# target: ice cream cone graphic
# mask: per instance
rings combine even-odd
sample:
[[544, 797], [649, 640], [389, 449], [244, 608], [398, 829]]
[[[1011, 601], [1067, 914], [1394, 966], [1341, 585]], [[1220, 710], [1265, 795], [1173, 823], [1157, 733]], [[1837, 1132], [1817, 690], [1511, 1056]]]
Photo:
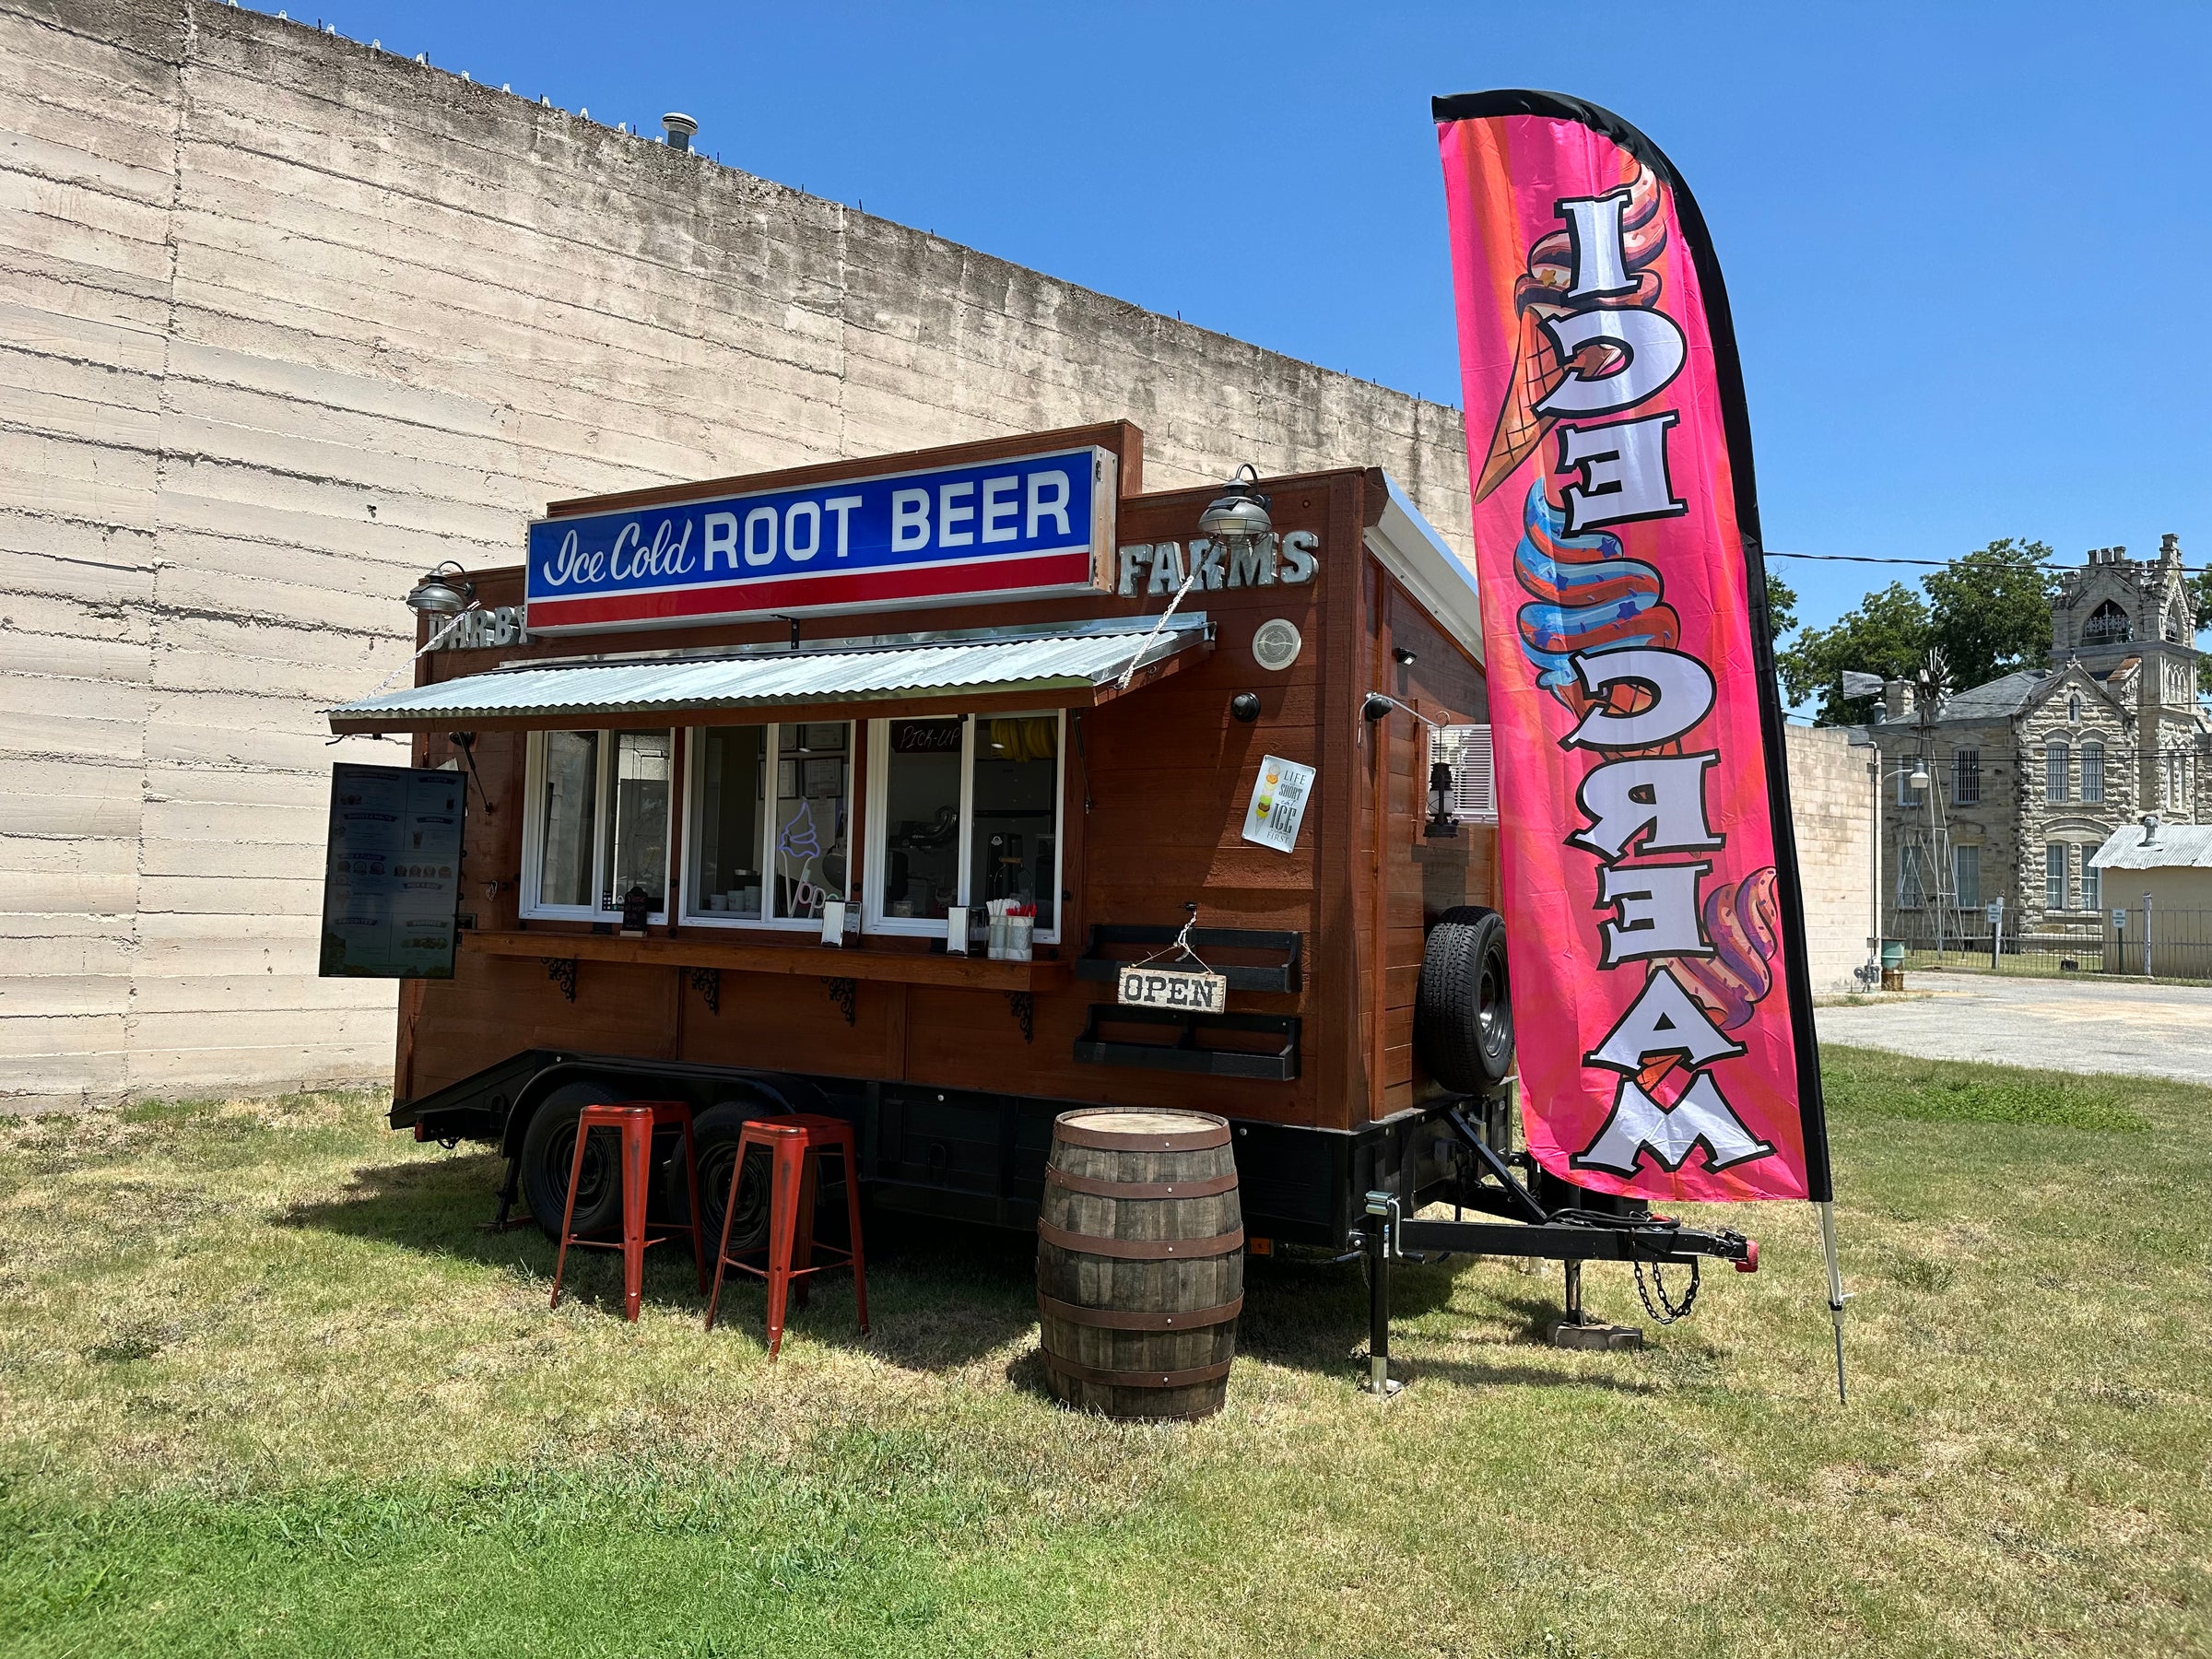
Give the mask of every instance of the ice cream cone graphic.
[[[1534, 452], [1551, 422], [1535, 412], [1537, 404], [1559, 384], [1564, 371], [1544, 329], [1538, 308], [1521, 312], [1519, 339], [1511, 379], [1477, 488], [1477, 500], [1487, 497]], [[1552, 308], [1543, 308], [1543, 314], [1556, 314]]]
[[[1621, 216], [1623, 266], [1635, 280], [1633, 291], [1580, 299], [1571, 297], [1575, 276], [1573, 247], [1565, 230], [1554, 230], [1538, 239], [1529, 250], [1525, 272], [1514, 284], [1517, 333], [1514, 359], [1485, 461], [1476, 481], [1475, 497], [1480, 501], [1508, 479], [1535, 451], [1557, 418], [1539, 413], [1537, 406], [1558, 387], [1568, 371], [1544, 324], [1546, 321], [1593, 306], [1651, 306], [1656, 302], [1663, 281], [1654, 265], [1666, 242], [1666, 221], [1659, 212], [1659, 182], [1648, 168], [1638, 166], [1620, 183], [1630, 194]], [[1578, 356], [1578, 367], [1584, 375], [1603, 371], [1603, 351], [1588, 359]]]

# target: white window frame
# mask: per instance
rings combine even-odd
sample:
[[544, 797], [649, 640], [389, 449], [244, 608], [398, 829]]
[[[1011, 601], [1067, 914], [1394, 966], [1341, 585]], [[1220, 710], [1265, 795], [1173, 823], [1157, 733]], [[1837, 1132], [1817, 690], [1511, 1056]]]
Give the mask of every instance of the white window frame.
[[[594, 904], [580, 905], [547, 904], [541, 901], [543, 794], [547, 783], [545, 759], [546, 730], [527, 733], [522, 877], [517, 915], [524, 920], [619, 921], [620, 905], [608, 909]], [[654, 729], [641, 725], [618, 727], [563, 726], [563, 731], [595, 731], [602, 736], [597, 747], [591, 866], [594, 887], [605, 866], [613, 803], [611, 771], [619, 731]], [[664, 849], [664, 870], [671, 869], [676, 828], [673, 818], [677, 803], [671, 797], [671, 818]], [[648, 925], [666, 925], [670, 915], [665, 907], [648, 914]], [[670, 727], [671, 755], [676, 753], [677, 728]]]
[[[1056, 721], [1053, 886], [1055, 923], [1052, 929], [1038, 928], [1032, 936], [1037, 944], [1060, 944], [1067, 905], [1065, 883], [1067, 712], [1064, 709], [1012, 711], [1008, 715], [961, 714], [959, 855], [957, 905], [972, 905], [974, 750], [979, 718], [1036, 717], [1050, 713]], [[896, 917], [886, 915], [884, 890], [888, 866], [888, 782], [890, 718], [870, 721], [868, 763], [865, 794], [865, 830], [863, 893], [863, 928], [865, 933], [925, 937], [944, 937], [947, 924], [941, 919]]]
[[[2072, 757], [2070, 746], [2063, 741], [2046, 741], [2043, 758], [2044, 765], [2044, 804], [2068, 804], [2072, 798], [2071, 762]], [[2054, 781], [2057, 786], [2054, 793], [2053, 786]], [[2057, 768], [2053, 773], [2053, 761]]]
[[[2045, 910], [2065, 912], [2072, 909], [2071, 867], [2073, 862], [2071, 843], [2046, 843]], [[2054, 875], [2058, 897], [2054, 901], [2052, 897]]]
[[[728, 929], [756, 929], [820, 935], [824, 924], [820, 918], [780, 918], [770, 915], [774, 900], [773, 852], [779, 795], [777, 786], [784, 728], [800, 724], [839, 724], [845, 728], [849, 793], [855, 780], [853, 766], [858, 723], [844, 721], [771, 721], [729, 723], [735, 725], [756, 725], [764, 732], [765, 763], [761, 829], [757, 852], [762, 877], [762, 914], [747, 916], [714, 911], [695, 912], [688, 909], [688, 889], [698, 852], [699, 813], [703, 810], [703, 746], [708, 727], [687, 728], [684, 819], [684, 881], [679, 884], [679, 908], [682, 925]], [[848, 800], [848, 892], [851, 885], [852, 839], [862, 803]]]
[[[1951, 849], [1952, 862], [1953, 908], [1959, 911], [1980, 912], [1985, 905], [1982, 896], [1981, 867], [1982, 844], [1954, 842]], [[1974, 875], [1974, 892], [1970, 900], [1965, 893], [1960, 877], [1971, 863]]]
[[[2080, 796], [2081, 802], [2101, 804], [2106, 799], [2105, 778], [2106, 746], [2098, 739], [2087, 739], [2077, 747], [2082, 780]], [[2088, 762], [2093, 752], [2096, 758], [2096, 794], [2089, 794], [2090, 769]]]

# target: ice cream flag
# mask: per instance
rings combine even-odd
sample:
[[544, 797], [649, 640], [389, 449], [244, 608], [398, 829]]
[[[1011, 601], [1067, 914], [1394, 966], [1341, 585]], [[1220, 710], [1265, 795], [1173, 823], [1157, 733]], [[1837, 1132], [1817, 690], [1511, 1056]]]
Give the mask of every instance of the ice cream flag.
[[1645, 135], [1604, 109], [1547, 92], [1491, 91], [1435, 100], [1445, 180], [1500, 817], [1500, 863], [1527, 1143], [1545, 1169], [1584, 1188], [1676, 1201], [1832, 1197], [1746, 410], [1729, 309], [1702, 216], [1673, 166]]

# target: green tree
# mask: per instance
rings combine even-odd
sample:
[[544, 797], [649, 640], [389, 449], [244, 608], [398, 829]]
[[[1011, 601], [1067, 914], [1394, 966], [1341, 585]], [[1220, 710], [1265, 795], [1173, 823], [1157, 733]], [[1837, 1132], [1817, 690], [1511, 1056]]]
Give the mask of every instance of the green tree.
[[[2212, 566], [2187, 580], [2187, 591], [2194, 608], [2194, 628], [2199, 632], [2212, 626]], [[2199, 657], [2197, 672], [2197, 686], [2200, 693], [2212, 694], [2212, 653]]]
[[1768, 568], [1765, 571], [1766, 602], [1771, 640], [1777, 641], [1797, 626], [1796, 607], [1799, 596], [1794, 589]]
[[1931, 621], [1931, 643], [1945, 652], [1954, 688], [1971, 688], [2022, 668], [2046, 665], [2052, 642], [2050, 606], [2056, 582], [2046, 564], [2052, 550], [2040, 541], [2022, 544], [2008, 536], [1961, 556], [1924, 579]]
[[[1777, 659], [1783, 688], [1791, 704], [1819, 697], [1816, 724], [1856, 724], [1872, 718], [1878, 697], [1844, 700], [1840, 678], [1846, 669], [1903, 678], [1917, 669], [1931, 647], [1944, 651], [1954, 688], [1974, 687], [2009, 672], [2046, 663], [2051, 643], [2050, 605], [2056, 582], [2044, 563], [2052, 553], [2045, 544], [2002, 538], [1952, 560], [1923, 580], [1919, 593], [1898, 582], [1874, 594], [1828, 629], [1804, 631]], [[2199, 606], [2212, 609], [2212, 584], [2195, 591]]]
[[1904, 677], [1919, 665], [1932, 641], [1933, 623], [1923, 595], [1901, 583], [1895, 582], [1866, 596], [1862, 605], [1825, 629], [1805, 629], [1777, 658], [1785, 698], [1793, 706], [1817, 695], [1820, 700], [1815, 724], [1827, 725], [1848, 724], [1870, 720], [1880, 700], [1877, 696], [1845, 700], [1840, 688], [1845, 669], [1878, 674], [1887, 678]]

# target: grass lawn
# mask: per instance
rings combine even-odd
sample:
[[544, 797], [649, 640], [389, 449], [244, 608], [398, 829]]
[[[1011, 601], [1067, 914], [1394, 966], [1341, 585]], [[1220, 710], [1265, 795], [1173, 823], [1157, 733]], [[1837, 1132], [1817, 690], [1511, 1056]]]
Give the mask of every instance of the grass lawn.
[[[1836, 1406], [1814, 1222], [1804, 1206], [1708, 1214], [1761, 1237], [1763, 1271], [1710, 1276], [1696, 1315], [1638, 1355], [1566, 1355], [1535, 1339], [1558, 1301], [1558, 1272], [1487, 1260], [1403, 1271], [1394, 1338], [1413, 1384], [1387, 1406], [1357, 1394], [1346, 1358], [1364, 1334], [1359, 1268], [1256, 1260], [1228, 1411], [1192, 1428], [1119, 1426], [1061, 1412], [1040, 1394], [1025, 1240], [883, 1225], [873, 1241], [875, 1335], [855, 1335], [849, 1290], [825, 1286], [771, 1367], [764, 1362], [758, 1288], [736, 1289], [728, 1323], [702, 1335], [687, 1263], [655, 1263], [640, 1326], [621, 1323], [616, 1259], [589, 1254], [573, 1300], [547, 1312], [551, 1252], [534, 1231], [482, 1235], [497, 1167], [486, 1154], [419, 1147], [383, 1129], [376, 1098], [322, 1095], [0, 1123], [0, 1652], [14, 1653], [1197, 1653], [1680, 1655], [2212, 1653], [2212, 1088], [2058, 1075], [1829, 1051], [1851, 1312], [1852, 1405]], [[1594, 1312], [1641, 1321], [1625, 1268], [1590, 1268]]]

